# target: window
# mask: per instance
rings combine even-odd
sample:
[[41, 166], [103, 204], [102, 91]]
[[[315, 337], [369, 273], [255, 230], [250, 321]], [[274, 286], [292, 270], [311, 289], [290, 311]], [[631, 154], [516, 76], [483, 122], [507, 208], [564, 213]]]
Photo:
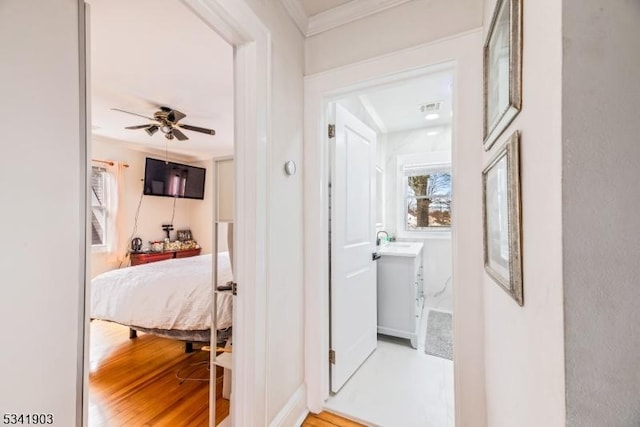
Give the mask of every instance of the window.
[[426, 231], [442, 229], [449, 229], [451, 225], [451, 170], [449, 166], [438, 166], [423, 164], [416, 165], [404, 165], [403, 170], [404, 208], [404, 230], [409, 231]]
[[93, 166], [91, 173], [91, 211], [92, 215], [91, 220], [92, 246], [96, 248], [102, 247], [106, 248], [107, 243], [108, 221], [108, 209], [107, 204], [108, 198], [107, 173], [106, 169]]

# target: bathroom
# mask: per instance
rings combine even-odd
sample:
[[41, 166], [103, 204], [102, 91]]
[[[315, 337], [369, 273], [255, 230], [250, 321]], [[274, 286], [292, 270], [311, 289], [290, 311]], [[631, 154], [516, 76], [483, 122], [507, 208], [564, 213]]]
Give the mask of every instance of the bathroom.
[[[352, 93], [335, 101], [376, 133], [375, 213], [376, 217], [377, 298], [378, 340], [376, 349], [343, 387], [327, 401], [327, 408], [373, 425], [398, 425], [400, 419], [405, 426], [453, 426], [453, 371], [451, 329], [453, 309], [451, 225], [452, 177], [451, 164], [453, 109], [453, 70], [445, 64], [395, 81]], [[405, 326], [397, 326], [400, 317]]]

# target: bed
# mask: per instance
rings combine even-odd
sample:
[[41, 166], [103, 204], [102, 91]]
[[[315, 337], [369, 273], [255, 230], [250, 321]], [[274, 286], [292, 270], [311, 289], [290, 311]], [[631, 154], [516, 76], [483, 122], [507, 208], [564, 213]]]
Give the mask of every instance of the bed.
[[[156, 335], [188, 342], [211, 342], [211, 304], [212, 254], [172, 259], [109, 271], [96, 276], [91, 282], [91, 298], [90, 307], [91, 319], [110, 321], [127, 326], [133, 331], [141, 331]], [[217, 313], [218, 343], [221, 337], [229, 333], [232, 321], [232, 295], [226, 292], [219, 294], [217, 301]], [[218, 253], [218, 285], [224, 284], [232, 280], [232, 272], [228, 252]]]

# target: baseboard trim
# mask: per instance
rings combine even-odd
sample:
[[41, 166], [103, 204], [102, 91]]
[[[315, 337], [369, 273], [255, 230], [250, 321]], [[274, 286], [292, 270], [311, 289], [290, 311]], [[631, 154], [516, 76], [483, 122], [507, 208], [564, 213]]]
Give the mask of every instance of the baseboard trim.
[[283, 427], [300, 426], [308, 414], [308, 410], [306, 406], [306, 390], [303, 383], [293, 394], [289, 400], [273, 419], [269, 425], [269, 427]]

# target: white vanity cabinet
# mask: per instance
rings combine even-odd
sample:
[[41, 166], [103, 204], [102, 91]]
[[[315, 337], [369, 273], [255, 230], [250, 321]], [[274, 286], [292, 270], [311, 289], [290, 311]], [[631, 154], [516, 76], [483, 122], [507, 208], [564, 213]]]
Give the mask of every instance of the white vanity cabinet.
[[378, 324], [377, 331], [381, 334], [409, 339], [413, 348], [417, 348], [417, 334], [420, 323], [423, 303], [422, 243], [404, 242], [392, 242], [377, 250], [380, 257], [377, 262], [377, 306]]

